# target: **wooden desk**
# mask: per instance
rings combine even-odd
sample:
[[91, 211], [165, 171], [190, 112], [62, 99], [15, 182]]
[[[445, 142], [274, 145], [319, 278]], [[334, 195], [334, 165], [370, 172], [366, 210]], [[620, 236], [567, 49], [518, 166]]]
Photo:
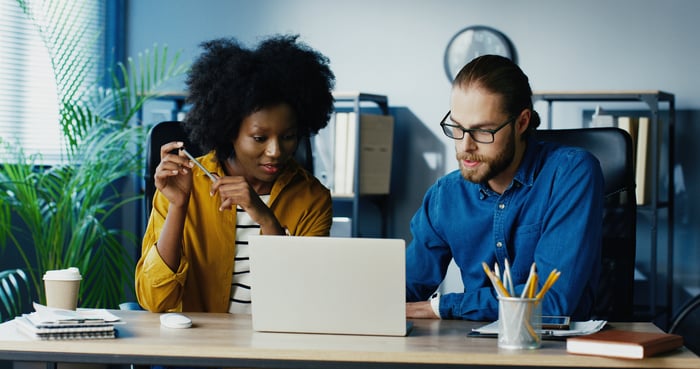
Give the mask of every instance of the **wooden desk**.
[[[477, 322], [426, 320], [416, 320], [408, 337], [390, 337], [265, 333], [252, 331], [250, 316], [197, 313], [188, 314], [193, 320], [193, 328], [178, 330], [159, 327], [159, 314], [136, 311], [113, 311], [128, 323], [118, 326], [119, 338], [106, 340], [59, 341], [40, 341], [31, 339], [16, 330], [13, 321], [0, 325], [0, 359], [18, 361], [70, 362], [116, 364], [155, 364], [193, 366], [302, 368], [357, 368], [370, 366], [374, 368], [401, 367], [480, 367], [570, 367], [647, 368], [700, 368], [700, 358], [685, 348], [660, 356], [642, 360], [629, 360], [569, 355], [565, 353], [565, 341], [544, 341], [540, 350], [516, 351], [498, 350], [496, 339], [466, 337], [470, 329], [482, 325]], [[659, 330], [651, 323], [619, 323], [615, 327], [645, 331]]]

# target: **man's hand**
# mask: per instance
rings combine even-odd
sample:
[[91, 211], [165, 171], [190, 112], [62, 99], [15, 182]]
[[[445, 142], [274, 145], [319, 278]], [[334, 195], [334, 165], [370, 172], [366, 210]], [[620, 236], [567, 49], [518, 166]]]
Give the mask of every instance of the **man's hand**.
[[430, 301], [422, 301], [418, 302], [412, 302], [406, 303], [406, 317], [416, 319], [436, 319], [438, 318], [433, 311], [431, 306]]

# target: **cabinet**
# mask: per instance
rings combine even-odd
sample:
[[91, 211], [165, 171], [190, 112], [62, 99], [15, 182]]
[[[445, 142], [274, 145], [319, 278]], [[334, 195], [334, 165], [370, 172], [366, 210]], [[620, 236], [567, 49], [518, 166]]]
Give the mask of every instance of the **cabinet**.
[[[347, 215], [351, 220], [350, 236], [355, 237], [363, 236], [360, 225], [360, 216], [371, 210], [368, 205], [374, 205], [378, 214], [376, 218], [379, 223], [379, 232], [381, 237], [387, 237], [389, 226], [389, 193], [384, 194], [366, 195], [361, 193], [361, 179], [359, 175], [362, 171], [360, 158], [361, 152], [361, 128], [355, 130], [355, 137], [349, 141], [355, 144], [353, 165], [355, 174], [352, 183], [352, 194], [348, 196], [333, 196], [334, 216]], [[354, 112], [354, 123], [356, 127], [361, 127], [361, 114], [378, 108], [381, 115], [390, 115], [387, 96], [358, 92], [334, 92], [336, 111], [345, 112]], [[393, 133], [389, 140], [393, 141]]]
[[[637, 247], [639, 255], [639, 234], [648, 231], [649, 241], [649, 269], [646, 273], [649, 280], [648, 310], [640, 313], [648, 314], [647, 318], [654, 318], [663, 313], [668, 323], [673, 311], [674, 269], [673, 265], [674, 231], [674, 180], [675, 102], [674, 95], [667, 92], [653, 90], [651, 91], [618, 91], [608, 92], [602, 91], [580, 92], [534, 92], [533, 102], [544, 101], [547, 105], [546, 128], [552, 128], [552, 105], [556, 102], [598, 102], [643, 103], [648, 110], [650, 124], [649, 131], [649, 168], [651, 178], [656, 178], [650, 184], [650, 197], [648, 203], [638, 207], [638, 214], [647, 216], [649, 220], [649, 228], [640, 231], [638, 215]], [[665, 281], [661, 277], [658, 268], [660, 261], [659, 240], [663, 238], [659, 232], [660, 214], [664, 209], [667, 215], [667, 228], [665, 240], [665, 252], [666, 272]], [[659, 286], [665, 282], [666, 296], [665, 311], [658, 310]], [[667, 166], [668, 174], [668, 185], [663, 187], [659, 169], [662, 164]], [[662, 152], [658, 146], [661, 133], [668, 144]], [[664, 103], [666, 107], [666, 119], [661, 119], [661, 107]], [[664, 153], [666, 162], [661, 162]], [[666, 188], [662, 197], [662, 188]]]

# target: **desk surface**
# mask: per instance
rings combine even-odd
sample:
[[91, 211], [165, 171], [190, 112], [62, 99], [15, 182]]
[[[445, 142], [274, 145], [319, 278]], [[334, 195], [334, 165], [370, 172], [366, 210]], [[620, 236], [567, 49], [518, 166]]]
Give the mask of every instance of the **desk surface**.
[[[245, 315], [194, 313], [187, 314], [193, 319], [193, 327], [188, 329], [169, 329], [160, 327], [158, 314], [136, 311], [113, 311], [128, 323], [118, 326], [119, 338], [104, 340], [56, 341], [40, 341], [29, 338], [15, 329], [14, 322], [0, 324], [0, 359], [18, 361], [74, 362], [117, 364], [155, 364], [188, 366], [259, 367], [299, 368], [303, 366], [318, 368], [362, 367], [370, 363], [375, 367], [467, 366], [538, 367], [700, 368], [700, 358], [685, 348], [659, 356], [642, 360], [631, 360], [569, 355], [565, 353], [565, 341], [543, 341], [541, 349], [528, 351], [499, 350], [495, 338], [467, 337], [467, 332], [483, 323], [465, 321], [415, 320], [413, 329], [407, 337], [358, 336], [336, 335], [265, 333], [252, 331], [251, 318]], [[659, 331], [652, 323], [619, 323], [611, 325], [618, 328], [645, 331]]]

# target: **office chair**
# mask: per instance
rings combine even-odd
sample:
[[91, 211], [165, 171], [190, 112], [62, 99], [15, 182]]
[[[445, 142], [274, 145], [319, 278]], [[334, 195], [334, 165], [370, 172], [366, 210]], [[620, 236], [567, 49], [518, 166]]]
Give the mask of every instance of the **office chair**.
[[621, 129], [612, 127], [597, 128], [542, 130], [535, 131], [536, 137], [541, 141], [557, 142], [570, 146], [582, 147], [590, 152], [599, 160], [605, 181], [605, 195], [602, 249], [602, 270], [592, 318], [613, 321], [633, 321], [633, 297], [636, 242], [636, 221], [635, 172], [633, 149], [631, 138], [627, 132]]
[[700, 355], [700, 333], [700, 295], [697, 295], [685, 304], [683, 306], [673, 320], [668, 332], [680, 335], [683, 337], [685, 346], [697, 355]]

